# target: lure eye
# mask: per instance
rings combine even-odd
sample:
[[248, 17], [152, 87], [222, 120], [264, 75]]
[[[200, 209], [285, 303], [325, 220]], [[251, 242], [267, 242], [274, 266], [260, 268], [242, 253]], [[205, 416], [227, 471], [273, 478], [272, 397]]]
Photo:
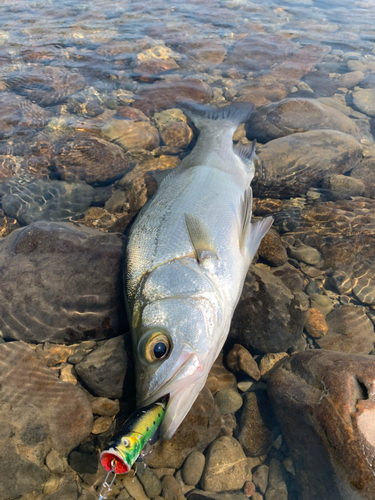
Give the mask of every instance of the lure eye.
[[145, 352], [145, 356], [147, 361], [151, 363], [164, 359], [167, 357], [170, 351], [170, 342], [168, 337], [164, 333], [158, 332], [151, 336], [146, 345]]

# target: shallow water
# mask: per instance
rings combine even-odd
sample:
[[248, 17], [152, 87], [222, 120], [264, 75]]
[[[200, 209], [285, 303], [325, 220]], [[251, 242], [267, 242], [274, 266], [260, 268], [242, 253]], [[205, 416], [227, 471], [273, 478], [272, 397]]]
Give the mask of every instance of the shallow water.
[[[11, 451], [0, 456], [0, 478], [0, 499], [94, 498], [104, 476], [98, 464], [98, 453], [135, 404], [130, 360], [116, 356], [120, 347], [105, 339], [122, 334], [126, 328], [122, 303], [121, 263], [122, 233], [157, 187], [148, 171], [173, 169], [194, 145], [198, 131], [176, 106], [179, 99], [192, 99], [215, 107], [238, 101], [252, 101], [257, 107], [250, 121], [235, 132], [234, 141], [246, 145], [256, 138], [258, 159], [253, 185], [255, 216], [273, 215], [275, 232], [261, 249], [240, 304], [224, 351], [225, 369], [219, 363], [209, 385], [212, 392], [230, 389], [244, 396], [245, 404], [257, 406], [258, 424], [259, 449], [248, 449], [243, 412], [236, 407], [217, 420], [210, 414], [211, 435], [202, 429], [201, 443], [174, 445], [155, 452], [148, 463], [163, 477], [162, 467], [178, 470], [191, 448], [204, 451], [208, 468], [207, 446], [219, 433], [239, 440], [254, 474], [234, 469], [222, 479], [221, 490], [250, 495], [253, 483], [258, 499], [343, 499], [375, 497], [373, 428], [369, 422], [375, 418], [373, 361], [354, 357], [374, 354], [375, 292], [375, 8], [372, 1], [345, 2], [312, 0], [252, 2], [245, 0], [91, 2], [0, 0], [0, 277], [0, 329], [3, 339], [0, 347], [1, 409], [6, 428], [4, 442]], [[344, 353], [347, 357], [330, 360], [339, 367], [341, 384], [318, 365], [302, 375], [300, 366], [289, 369], [307, 382], [302, 390], [293, 377], [276, 380], [269, 391], [279, 423], [274, 418], [269, 401], [264, 402], [269, 354], [324, 350]], [[256, 382], [242, 369], [228, 371], [228, 354], [236, 341], [248, 348], [261, 368], [263, 382]], [[339, 439], [331, 427], [335, 414], [326, 419], [319, 413], [321, 401], [331, 390], [333, 407], [348, 420]], [[69, 418], [81, 412], [82, 420], [74, 420], [75, 434], [60, 422], [52, 432], [51, 424], [69, 399]], [[297, 393], [311, 394], [304, 410], [281, 398], [277, 384]], [[119, 480], [114, 497], [144, 499], [144, 491]], [[306, 420], [296, 418], [309, 406], [318, 435], [327, 435], [328, 448], [312, 438]], [[107, 375], [91, 381], [84, 360], [99, 349], [108, 349], [89, 362]], [[84, 388], [89, 399], [81, 400], [83, 393], [54, 388], [51, 376]], [[106, 414], [97, 400], [98, 396], [121, 402]], [[305, 438], [311, 449], [311, 464], [296, 445]], [[266, 289], [266, 302], [252, 295], [252, 286]], [[40, 377], [45, 381], [45, 397], [33, 393]], [[207, 473], [196, 488], [212, 491]], [[97, 406], [94, 433], [90, 433], [94, 395]], [[188, 496], [189, 488], [176, 472], [180, 492]], [[43, 397], [53, 409], [55, 391], [62, 395], [52, 411], [43, 406]], [[99, 364], [110, 351], [112, 371]], [[262, 484], [260, 465], [269, 467], [270, 475]], [[32, 404], [32, 418], [24, 419], [22, 407]], [[33, 442], [16, 433], [32, 428]], [[163, 478], [163, 498], [174, 487]], [[59, 447], [55, 440], [63, 431], [68, 436]], [[271, 304], [275, 299], [280, 315], [275, 319]], [[203, 406], [213, 405], [212, 396], [205, 394]], [[23, 391], [26, 378], [34, 389]], [[27, 227], [36, 221], [43, 221], [28, 232]], [[259, 402], [249, 401], [255, 392]], [[35, 360], [26, 354], [31, 347]], [[251, 315], [248, 297], [255, 310]]]

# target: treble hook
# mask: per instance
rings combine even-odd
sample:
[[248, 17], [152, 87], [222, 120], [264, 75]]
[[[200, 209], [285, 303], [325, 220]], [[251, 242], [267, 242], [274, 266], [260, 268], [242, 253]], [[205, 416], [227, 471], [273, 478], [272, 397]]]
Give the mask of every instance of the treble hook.
[[[111, 490], [115, 480], [117, 474], [116, 473], [114, 469], [115, 464], [111, 463], [112, 467], [113, 467], [108, 473], [102, 485], [102, 487], [99, 494], [99, 500], [106, 500], [108, 494]], [[112, 473], [113, 477], [110, 482], [108, 482], [108, 478], [109, 478]]]

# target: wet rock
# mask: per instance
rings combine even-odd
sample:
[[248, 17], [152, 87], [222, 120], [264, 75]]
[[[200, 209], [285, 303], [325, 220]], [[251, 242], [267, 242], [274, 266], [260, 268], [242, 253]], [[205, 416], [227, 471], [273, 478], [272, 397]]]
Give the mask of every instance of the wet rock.
[[230, 333], [230, 338], [237, 340], [245, 346], [250, 346], [263, 352], [280, 352], [285, 351], [295, 343], [301, 337], [304, 323], [303, 313], [300, 309], [299, 303], [285, 286], [279, 278], [264, 270], [252, 266], [247, 275], [241, 297], [233, 318]]
[[256, 362], [248, 350], [239, 344], [235, 344], [229, 353], [226, 360], [229, 368], [233, 371], [237, 372], [241, 370], [251, 377], [256, 380], [260, 380], [260, 374], [258, 366]]
[[2, 210], [0, 208], [0, 238], [3, 238], [7, 236], [16, 229], [20, 228], [19, 227], [19, 224], [15, 218], [6, 216]]
[[247, 497], [241, 492], [236, 491], [234, 492], [222, 492], [218, 493], [210, 492], [206, 492], [203, 490], [196, 489], [190, 493], [187, 498], [190, 500], [206, 500], [204, 499], [211, 500], [247, 500]]
[[93, 186], [105, 185], [113, 181], [123, 175], [129, 166], [129, 162], [120, 146], [116, 145], [97, 137], [81, 134], [64, 139], [64, 143], [58, 149], [54, 159], [56, 170], [63, 180], [74, 182], [82, 181]]
[[215, 440], [210, 446], [207, 452], [206, 459], [206, 463], [201, 481], [201, 485], [204, 490], [209, 491], [218, 492], [239, 489], [243, 487], [248, 473], [248, 469], [245, 455], [238, 441], [232, 437], [222, 436]]
[[179, 66], [174, 59], [162, 59], [154, 58], [142, 62], [135, 67], [134, 70], [135, 78], [141, 81], [148, 82], [156, 80], [158, 76], [162, 74], [179, 68]]
[[4, 338], [22, 340], [29, 342], [51, 342], [72, 343], [89, 338], [105, 338], [125, 329], [123, 308], [121, 272], [122, 266], [122, 234], [105, 234], [95, 230], [86, 228], [78, 228], [69, 223], [36, 222], [25, 228], [15, 231], [6, 238], [0, 241], [0, 265], [2, 280], [0, 295], [0, 328]]
[[98, 415], [111, 417], [117, 414], [120, 409], [118, 400], [112, 400], [105, 397], [98, 397], [93, 399], [92, 404], [92, 410], [95, 415]]
[[295, 259], [310, 265], [315, 266], [319, 264], [321, 259], [320, 253], [314, 248], [309, 246], [301, 245], [297, 247], [290, 247], [290, 256]]
[[337, 82], [331, 78], [329, 73], [325, 71], [314, 70], [306, 75], [303, 80], [317, 95], [322, 96], [332, 96], [337, 93], [339, 87]]
[[108, 340], [101, 346], [86, 356], [83, 361], [74, 366], [78, 374], [89, 388], [98, 396], [112, 398], [118, 398], [122, 396], [123, 390], [123, 385], [128, 363], [128, 359], [124, 344], [125, 340], [125, 336], [119, 336]]
[[184, 149], [189, 145], [193, 137], [193, 132], [186, 122], [186, 117], [180, 109], [169, 109], [155, 114], [154, 118], [160, 133], [161, 138], [165, 145], [174, 148], [179, 148]]
[[275, 437], [273, 430], [275, 428], [276, 422], [267, 395], [265, 391], [245, 392], [244, 399], [244, 403], [239, 426], [237, 430], [236, 436], [247, 456], [260, 456], [266, 454], [270, 448]]
[[214, 393], [218, 391], [231, 389], [235, 390], [237, 384], [236, 377], [231, 372], [227, 370], [223, 363], [223, 355], [221, 352], [218, 357], [215, 361], [209, 373], [207, 381], [208, 384], [214, 385], [215, 389], [210, 392]]
[[231, 413], [235, 413], [242, 405], [242, 398], [236, 390], [230, 389], [226, 389], [228, 390], [217, 391], [214, 398], [221, 414], [224, 415]]
[[185, 459], [193, 450], [202, 451], [216, 438], [220, 431], [221, 423], [220, 414], [209, 389], [205, 387], [200, 393], [193, 406], [183, 422], [176, 432], [172, 439], [168, 441], [159, 442], [155, 447], [152, 453], [145, 458], [145, 462], [153, 468], [168, 467], [181, 467]]
[[154, 498], [160, 495], [162, 490], [162, 485], [160, 480], [153, 470], [148, 467], [143, 468], [142, 466], [137, 468], [137, 476], [143, 487], [147, 496], [150, 498]]
[[205, 457], [202, 452], [194, 451], [189, 454], [184, 463], [182, 470], [182, 477], [185, 484], [195, 486], [201, 479], [205, 464]]
[[365, 190], [365, 183], [359, 179], [356, 179], [352, 177], [341, 175], [332, 175], [324, 178], [322, 182], [322, 187], [331, 191], [334, 193], [346, 194], [350, 196], [361, 196]]
[[283, 61], [296, 50], [297, 46], [292, 42], [280, 36], [260, 33], [248, 35], [240, 40], [235, 46], [228, 59], [228, 67], [235, 67], [244, 72], [264, 70], [269, 68], [276, 63]]
[[255, 110], [246, 124], [246, 128], [249, 138], [256, 139], [262, 143], [286, 136], [291, 134], [320, 129], [337, 130], [354, 136], [358, 138], [360, 136], [360, 132], [355, 122], [339, 111], [320, 102], [314, 99], [307, 99], [297, 98], [295, 99], [284, 99], [278, 102], [264, 106]]
[[44, 495], [45, 493], [44, 500], [78, 500], [79, 491], [77, 481], [73, 474], [71, 474], [64, 477], [60, 478], [58, 482], [57, 489], [47, 495], [46, 487], [44, 490]]
[[326, 316], [326, 320], [328, 327], [328, 332], [325, 337], [315, 340], [322, 349], [361, 354], [368, 354], [374, 348], [375, 336], [374, 327], [370, 320], [362, 309], [351, 305], [338, 307]]
[[283, 245], [282, 241], [277, 231], [276, 231], [271, 228], [265, 236], [264, 236], [258, 249], [259, 255], [270, 265], [276, 267], [281, 266], [287, 262], [288, 258], [286, 250]]
[[210, 87], [200, 80], [188, 79], [183, 80], [168, 82], [159, 82], [155, 83], [139, 93], [138, 98], [135, 103], [135, 107], [143, 111], [146, 115], [150, 116], [159, 111], [176, 107], [176, 102], [187, 99], [202, 103], [207, 103], [211, 98], [212, 92]]
[[124, 191], [117, 189], [113, 192], [111, 197], [105, 204], [105, 208], [108, 212], [113, 213], [118, 213], [127, 212], [130, 207], [127, 201], [127, 197]]
[[143, 121], [139, 121], [135, 122], [130, 120], [114, 120], [104, 126], [103, 131], [104, 136], [109, 140], [116, 142], [119, 145], [126, 151], [139, 150], [137, 149], [153, 150], [158, 146], [160, 141], [159, 134], [156, 128], [152, 126], [149, 122]]
[[104, 432], [108, 431], [111, 426], [113, 420], [111, 417], [107, 417], [103, 416], [105, 417], [100, 417], [96, 419], [95, 419], [91, 433], [95, 435], [106, 433]]
[[49, 106], [63, 102], [70, 95], [82, 90], [86, 85], [85, 80], [81, 74], [68, 71], [67, 69], [54, 66], [47, 66], [35, 64], [31, 64], [24, 67], [20, 70], [12, 73], [7, 77], [6, 82], [9, 88], [18, 93], [43, 106]]
[[375, 280], [371, 277], [365, 275], [356, 280], [355, 278], [354, 283], [353, 292], [357, 299], [359, 299], [362, 303], [366, 304], [375, 305]]
[[314, 338], [320, 338], [324, 336], [328, 331], [328, 327], [323, 313], [317, 309], [311, 308], [305, 313], [305, 328], [308, 334]]
[[328, 296], [319, 294], [315, 294], [311, 295], [310, 300], [311, 307], [316, 309], [320, 311], [322, 314], [326, 316], [332, 310], [334, 306], [332, 301]]
[[251, 481], [246, 481], [244, 487], [244, 493], [248, 498], [252, 498], [256, 491], [256, 489], [255, 484]]
[[283, 266], [278, 268], [273, 271], [273, 274], [278, 277], [289, 290], [293, 293], [297, 293], [302, 291], [304, 287], [304, 279], [300, 272], [293, 266], [289, 264], [284, 264]]
[[263, 356], [260, 362], [259, 367], [262, 379], [267, 381], [269, 377], [272, 372], [280, 363], [284, 358], [288, 357], [288, 353], [282, 352], [280, 353], [270, 353]]
[[254, 198], [253, 201], [253, 205], [252, 209], [254, 215], [259, 216], [272, 215], [277, 212], [283, 208], [283, 202], [278, 199], [266, 198], [262, 199]]
[[205, 67], [212, 67], [221, 63], [222, 63], [226, 55], [226, 50], [221, 41], [213, 39], [205, 39], [197, 40], [185, 43], [177, 48], [181, 53], [186, 54], [187, 57], [195, 62], [199, 63]]
[[51, 472], [57, 474], [63, 474], [63, 473], [68, 471], [69, 467], [67, 461], [65, 457], [61, 457], [59, 453], [56, 450], [52, 449], [48, 454], [46, 457], [46, 465]]
[[172, 475], [165, 475], [162, 481], [162, 497], [166, 500], [182, 500], [185, 498], [177, 481]]
[[269, 472], [269, 467], [266, 465], [261, 465], [261, 466], [257, 468], [255, 472], [253, 472], [253, 481], [256, 487], [264, 494], [267, 488]]
[[275, 459], [271, 459], [270, 463], [268, 484], [265, 496], [266, 500], [288, 500], [288, 493], [286, 484], [283, 478], [282, 472], [281, 465], [279, 461]]
[[12, 155], [0, 155], [0, 182], [4, 181], [8, 178], [16, 174], [20, 169], [20, 165], [19, 158], [16, 157]]
[[360, 87], [366, 89], [372, 89], [374, 88], [375, 80], [375, 74], [373, 73], [371, 73], [367, 75], [366, 76], [360, 83]]
[[136, 108], [135, 108], [128, 106], [121, 106], [117, 109], [116, 113], [116, 117], [134, 121], [134, 122], [143, 121], [150, 121], [148, 117], [141, 111]]
[[350, 276], [344, 271], [338, 271], [340, 270], [334, 272], [331, 276], [329, 276], [326, 283], [328, 287], [329, 287], [339, 294], [344, 295], [348, 294], [352, 291], [353, 287], [353, 282]]
[[[53, 372], [38, 359], [32, 349], [22, 342], [0, 343], [0, 351], [1, 365], [0, 380], [1, 384], [0, 399], [2, 403], [13, 403], [15, 408], [22, 405], [30, 405], [36, 408], [43, 416], [40, 421], [47, 423], [48, 434], [46, 435], [42, 425], [40, 429], [43, 437], [38, 437], [37, 428], [32, 432], [30, 428], [30, 423], [21, 426], [26, 446], [34, 446], [33, 442], [43, 442], [45, 447], [48, 441], [56, 451], [64, 455], [68, 453], [84, 439], [90, 433], [92, 425], [92, 415], [90, 403], [82, 390], [74, 385], [60, 381]], [[17, 403], [14, 404], [14, 395], [17, 395]], [[40, 419], [34, 419], [35, 425]], [[49, 450], [49, 443], [45, 455]], [[23, 449], [27, 456], [27, 449]], [[29, 439], [29, 444], [25, 441]]]
[[351, 498], [371, 498], [375, 491], [375, 480], [372, 470], [374, 455], [373, 433], [371, 425], [375, 410], [371, 389], [374, 376], [375, 365], [372, 357], [338, 353], [319, 350], [313, 350], [298, 354], [290, 358], [290, 366], [278, 369], [272, 376], [268, 385], [268, 392], [288, 445], [296, 472], [298, 496], [310, 500], [315, 498], [345, 500]]
[[345, 88], [350, 89], [358, 85], [365, 77], [364, 73], [361, 71], [350, 71], [352, 72], [345, 73], [342, 75], [337, 79], [337, 83], [340, 87], [344, 87]]
[[74, 450], [69, 456], [69, 466], [75, 471], [81, 474], [95, 474], [98, 469], [98, 456], [93, 454], [79, 452]]
[[34, 221], [50, 220], [61, 221], [68, 221], [76, 218], [89, 207], [93, 197], [93, 188], [83, 183], [75, 183], [71, 184], [60, 181], [54, 181], [39, 179], [34, 179], [30, 182], [26, 184], [20, 183], [17, 177], [11, 177], [0, 185], [0, 194], [5, 193], [2, 199], [2, 203], [3, 209], [6, 215], [16, 218], [22, 224], [27, 225]]
[[129, 472], [122, 480], [122, 484], [132, 499], [137, 500], [147, 500], [148, 498], [146, 495], [141, 483], [136, 476]]
[[362, 112], [370, 116], [375, 116], [375, 89], [366, 88], [368, 89], [358, 89], [353, 92], [353, 102], [356, 107]]
[[307, 192], [308, 188], [315, 186], [326, 174], [341, 174], [353, 168], [362, 156], [362, 148], [358, 141], [350, 135], [345, 133], [331, 130], [314, 130], [306, 132], [294, 134], [270, 141], [259, 149], [258, 154], [260, 164], [256, 168], [256, 176], [252, 184], [255, 196], [260, 196], [280, 198], [299, 195]]

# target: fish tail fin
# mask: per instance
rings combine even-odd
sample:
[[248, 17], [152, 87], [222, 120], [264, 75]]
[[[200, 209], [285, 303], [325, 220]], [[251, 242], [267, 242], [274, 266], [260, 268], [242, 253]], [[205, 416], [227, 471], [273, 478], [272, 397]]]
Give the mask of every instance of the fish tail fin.
[[250, 230], [248, 234], [247, 247], [249, 254], [251, 263], [257, 250], [263, 238], [267, 233], [273, 223], [273, 217], [267, 217], [250, 225]]
[[246, 122], [255, 108], [254, 104], [250, 102], [238, 102], [218, 108], [214, 108], [209, 106], [205, 106], [192, 101], [183, 100], [177, 103], [178, 107], [191, 119], [199, 131], [206, 125], [212, 125], [212, 121], [221, 122], [221, 125], [228, 124], [233, 128], [233, 131], [242, 123]]

